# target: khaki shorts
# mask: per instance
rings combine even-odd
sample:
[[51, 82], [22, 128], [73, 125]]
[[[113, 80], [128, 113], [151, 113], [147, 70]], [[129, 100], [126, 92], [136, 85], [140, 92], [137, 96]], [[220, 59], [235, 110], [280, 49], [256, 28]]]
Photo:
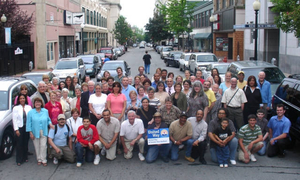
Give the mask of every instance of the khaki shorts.
[[[239, 160], [244, 162], [245, 160], [244, 153], [240, 147], [238, 153], [238, 158]], [[253, 145], [253, 146], [251, 150], [252, 150], [257, 147], [264, 144], [262, 143], [264, 142], [259, 142], [254, 144]], [[252, 153], [248, 150], [248, 146], [249, 145], [245, 146], [245, 148], [248, 154], [250, 155]]]

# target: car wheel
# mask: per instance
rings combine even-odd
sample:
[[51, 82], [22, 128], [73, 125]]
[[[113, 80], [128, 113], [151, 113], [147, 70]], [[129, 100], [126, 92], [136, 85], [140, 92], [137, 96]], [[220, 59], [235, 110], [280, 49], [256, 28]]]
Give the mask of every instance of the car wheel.
[[180, 66], [179, 70], [180, 68], [180, 71], [182, 71], [182, 67]]
[[167, 60], [166, 62], [166, 66], [169, 67], [169, 64]]
[[0, 155], [0, 159], [6, 159], [11, 157], [13, 153], [14, 147], [14, 135], [12, 131], [10, 130], [5, 130], [3, 135], [0, 149], [1, 150]]
[[186, 69], [185, 65], [184, 64], [183, 71], [187, 70]]

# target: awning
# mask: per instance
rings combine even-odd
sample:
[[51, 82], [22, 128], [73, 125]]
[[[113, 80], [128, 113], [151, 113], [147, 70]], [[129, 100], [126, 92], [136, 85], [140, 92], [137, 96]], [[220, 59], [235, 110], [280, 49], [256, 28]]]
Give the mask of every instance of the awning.
[[194, 35], [194, 39], [207, 39], [211, 37], [211, 33], [198, 33]]

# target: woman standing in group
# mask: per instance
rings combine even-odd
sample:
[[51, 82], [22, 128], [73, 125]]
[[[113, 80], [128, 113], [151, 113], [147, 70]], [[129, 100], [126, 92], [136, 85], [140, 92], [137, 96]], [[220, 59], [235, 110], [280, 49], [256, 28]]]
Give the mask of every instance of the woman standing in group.
[[[28, 89], [26, 85], [24, 84], [22, 84], [20, 88], [20, 93], [18, 94], [22, 94], [26, 96], [27, 104], [32, 107], [32, 102], [29, 96], [28, 95]], [[16, 96], [14, 103], [15, 106], [17, 104], [18, 96]]]
[[198, 110], [202, 110], [204, 113], [203, 119], [206, 120], [207, 115], [208, 111], [208, 107], [209, 103], [208, 104], [208, 99], [203, 89], [202, 84], [200, 81], [195, 81], [193, 86], [192, 91], [188, 100], [188, 108], [187, 113], [188, 117], [196, 117], [196, 113]]
[[109, 94], [107, 98], [107, 107], [110, 111], [114, 117], [118, 118], [121, 124], [123, 122], [125, 117], [126, 101], [126, 97], [125, 95], [121, 93], [121, 88], [122, 88], [120, 83], [118, 82], [114, 82], [113, 85], [113, 89], [112, 93]]
[[129, 93], [130, 100], [128, 102], [127, 100], [126, 115], [129, 110], [137, 111], [141, 104], [140, 100], [137, 99], [137, 95], [135, 91], [133, 90], [132, 89]]
[[141, 86], [141, 80], [140, 76], [135, 76], [134, 81], [133, 87], [137, 88], [136, 89], [140, 86]]
[[246, 125], [248, 121], [248, 116], [251, 114], [256, 114], [258, 109], [260, 108], [260, 104], [262, 104], [262, 99], [260, 89], [256, 86], [258, 86], [255, 76], [249, 76], [247, 82], [247, 84], [243, 89], [245, 93], [247, 99], [247, 103], [245, 103], [244, 108], [243, 114], [244, 116], [244, 121]]
[[161, 105], [160, 100], [154, 96], [155, 90], [152, 86], [150, 86], [147, 91], [148, 93], [149, 105], [155, 107], [156, 111]]
[[160, 81], [157, 83], [156, 91], [154, 95], [157, 99], [158, 98], [162, 106], [163, 105], [165, 104], [165, 99], [170, 96], [169, 95], [165, 90], [165, 86], [164, 82]]
[[178, 76], [177, 75], [175, 79], [176, 83], [178, 83], [182, 84], [183, 80], [183, 77], [179, 75]]
[[29, 105], [28, 104], [27, 100], [27, 96], [23, 94], [19, 94], [16, 105], [13, 109], [13, 125], [16, 136], [16, 162], [19, 167], [23, 162], [28, 162], [28, 148], [29, 134], [26, 130], [26, 125], [27, 115], [30, 110], [31, 110], [31, 106]]
[[110, 71], [106, 71], [104, 72], [102, 77], [103, 77], [107, 78], [111, 76], [109, 72]]
[[88, 84], [85, 82], [81, 84], [81, 88], [82, 92], [84, 92], [88, 91]]
[[214, 83], [219, 85], [223, 82], [221, 82], [221, 77], [218, 75], [214, 75], [213, 77]]
[[182, 92], [185, 94], [187, 99], [188, 99], [191, 92], [192, 91], [191, 86], [191, 81], [189, 80], [184, 80], [183, 83], [183, 88]]
[[76, 89], [78, 86], [80, 89], [81, 86], [79, 84], [79, 80], [77, 76], [73, 76], [72, 80], [74, 89]]
[[221, 83], [219, 89], [221, 90], [219, 91], [222, 96], [225, 91], [226, 90], [229, 88], [230, 88], [231, 84], [231, 81], [230, 83], [232, 76], [231, 72], [226, 72], [225, 77], [225, 82], [223, 82]]
[[146, 96], [145, 91], [143, 86], [139, 86], [137, 89], [138, 94], [137, 98], [140, 102], [142, 98]]
[[142, 83], [144, 88], [145, 94], [146, 95], [148, 94], [146, 93], [148, 88], [151, 86], [151, 81], [149, 79], [145, 79], [143, 83]]
[[59, 84], [59, 90], [61, 90], [66, 87], [66, 83], [64, 81], [60, 81]]
[[145, 133], [148, 127], [148, 123], [153, 120], [153, 116], [156, 112], [156, 111], [155, 107], [149, 105], [149, 99], [146, 97], [145, 97], [140, 101], [142, 102], [142, 106], [138, 109], [136, 115], [142, 120], [144, 125], [145, 131]]
[[95, 86], [95, 94], [90, 95], [88, 103], [89, 103], [89, 109], [92, 113], [90, 115], [91, 119], [91, 123], [96, 126], [98, 121], [102, 118], [102, 113], [106, 106], [107, 95], [102, 93], [102, 88], [100, 84], [96, 83]]
[[[81, 96], [81, 88], [79, 87], [76, 88], [75, 89], [75, 93], [76, 97], [72, 99], [70, 104], [71, 108], [71, 110], [75, 108], [77, 108], [80, 117], [81, 113], [82, 110], [80, 106]], [[72, 113], [71, 114], [72, 116]]]
[[187, 99], [185, 94], [181, 92], [182, 88], [181, 83], [177, 83], [174, 85], [174, 89], [175, 91], [171, 96], [172, 101], [174, 106], [178, 107], [181, 111], [186, 111], [187, 109]]
[[182, 80], [190, 80], [190, 78], [191, 74], [189, 70], [185, 70], [185, 78]]
[[[78, 116], [81, 114], [79, 114], [79, 110], [76, 108], [75, 108], [71, 110], [71, 116], [67, 121], [67, 123], [72, 130], [73, 134], [72, 135], [72, 141], [73, 143], [77, 143], [77, 131], [79, 127], [79, 126], [83, 125], [82, 118]], [[74, 145], [73, 147], [75, 147]]]
[[73, 98], [75, 97], [75, 90], [72, 80], [73, 79], [69, 76], [67, 76], [65, 81], [66, 83], [66, 88], [68, 89], [69, 93], [68, 92], [68, 97]]
[[60, 103], [61, 102], [56, 101], [56, 94], [55, 92], [51, 92], [50, 95], [50, 100], [49, 102], [45, 104], [45, 109], [49, 110], [48, 111], [48, 114], [50, 118], [53, 125], [59, 124], [58, 123], [58, 115], [63, 113], [62, 106]]
[[69, 90], [65, 88], [62, 91], [62, 95], [60, 103], [61, 103], [63, 112], [66, 118], [67, 119], [71, 117], [71, 109], [70, 105], [71, 99], [69, 96], [68, 98]]
[[59, 78], [57, 77], [53, 77], [52, 81], [51, 90], [53, 91], [59, 89], [59, 85], [58, 84], [59, 82]]
[[47, 166], [47, 161], [46, 157], [47, 147], [48, 126], [49, 124], [52, 129], [54, 129], [54, 127], [51, 123], [51, 119], [49, 118], [48, 111], [44, 108], [43, 107], [43, 102], [41, 98], [35, 98], [33, 103], [34, 105], [33, 109], [28, 112], [27, 116], [26, 127], [26, 131], [30, 133], [30, 137], [33, 141], [33, 142], [35, 149], [37, 160], [39, 165], [43, 164], [43, 166]]

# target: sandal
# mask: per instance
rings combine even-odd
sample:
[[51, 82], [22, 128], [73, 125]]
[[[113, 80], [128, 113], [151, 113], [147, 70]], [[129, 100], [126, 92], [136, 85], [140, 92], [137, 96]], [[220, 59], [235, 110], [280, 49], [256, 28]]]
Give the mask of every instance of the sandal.
[[42, 163], [45, 168], [47, 165], [47, 163]]
[[37, 165], [41, 165], [42, 163], [43, 162], [38, 162]]

